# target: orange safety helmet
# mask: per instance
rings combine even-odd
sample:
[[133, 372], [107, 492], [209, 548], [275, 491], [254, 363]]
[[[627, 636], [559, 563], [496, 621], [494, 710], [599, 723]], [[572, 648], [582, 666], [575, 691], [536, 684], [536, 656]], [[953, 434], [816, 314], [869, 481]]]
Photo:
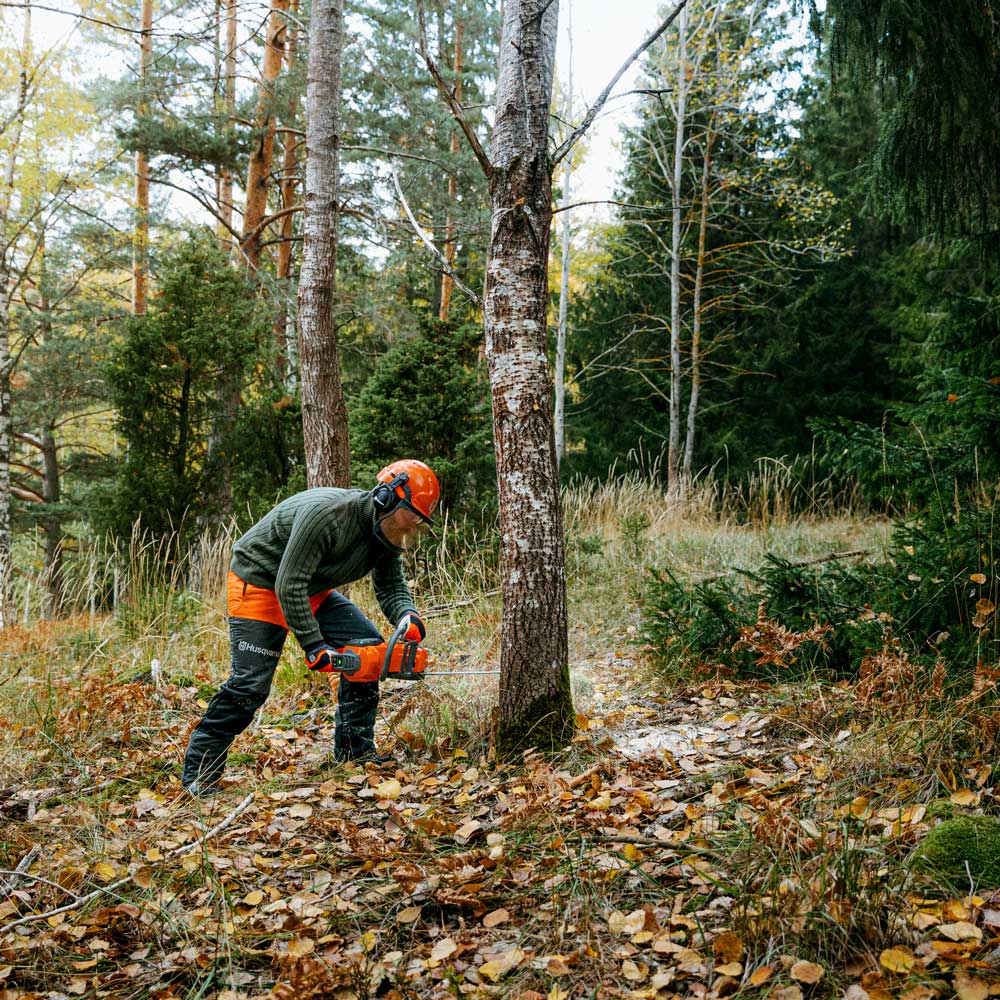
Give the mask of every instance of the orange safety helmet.
[[377, 480], [381, 485], [373, 492], [376, 505], [386, 516], [400, 504], [413, 511], [428, 523], [432, 523], [432, 513], [438, 502], [440, 493], [438, 481], [433, 471], [423, 462], [411, 459], [397, 460], [385, 467], [377, 475]]

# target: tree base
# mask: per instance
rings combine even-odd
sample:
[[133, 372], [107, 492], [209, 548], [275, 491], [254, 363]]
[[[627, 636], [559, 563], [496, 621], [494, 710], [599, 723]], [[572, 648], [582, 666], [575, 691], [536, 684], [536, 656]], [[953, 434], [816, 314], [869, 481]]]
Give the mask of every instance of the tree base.
[[498, 720], [496, 743], [497, 756], [501, 759], [510, 759], [532, 748], [544, 753], [552, 753], [565, 747], [572, 739], [575, 733], [575, 718], [568, 692], [565, 702], [553, 706], [553, 698], [539, 699], [530, 705], [517, 720]]

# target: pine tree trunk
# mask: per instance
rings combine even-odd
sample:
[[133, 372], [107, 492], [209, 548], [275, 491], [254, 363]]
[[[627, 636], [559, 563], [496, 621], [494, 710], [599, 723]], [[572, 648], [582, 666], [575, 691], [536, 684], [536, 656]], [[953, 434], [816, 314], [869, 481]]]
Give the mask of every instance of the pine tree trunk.
[[680, 280], [682, 207], [681, 196], [683, 169], [687, 79], [687, 66], [686, 49], [688, 16], [686, 6], [680, 13], [678, 25], [679, 40], [676, 91], [674, 96], [675, 136], [671, 189], [672, 205], [671, 217], [670, 318], [670, 380], [668, 458], [668, 489], [672, 492], [679, 489], [680, 410], [681, 404], [681, 284]]
[[[132, 314], [144, 315], [146, 311], [149, 232], [149, 192], [150, 186], [148, 154], [142, 149], [136, 152], [135, 209], [135, 217], [133, 241], [132, 290]], [[152, 57], [152, 27], [153, 11], [152, 0], [142, 0], [141, 17], [141, 42], [139, 75], [140, 97], [138, 113], [141, 118], [148, 110], [145, 90], [147, 86]]]
[[262, 237], [261, 221], [265, 218], [267, 207], [268, 183], [270, 176], [276, 125], [273, 109], [276, 81], [279, 74], [284, 50], [289, 0], [271, 0], [271, 12], [268, 24], [254, 124], [254, 128], [257, 138], [249, 159], [243, 229], [242, 248], [246, 265], [254, 270], [259, 266]]
[[703, 291], [710, 178], [712, 133], [708, 132], [706, 140], [703, 160], [698, 243], [692, 307], [693, 315], [692, 324], [690, 389], [683, 466], [683, 477], [686, 488], [690, 486], [692, 479], [692, 470], [697, 414], [700, 394], [700, 376], [702, 313], [702, 297]]
[[[449, 266], [453, 268], [456, 254], [454, 209], [458, 201], [458, 185], [457, 178], [453, 172], [449, 177], [448, 183], [449, 205], [445, 228], [444, 254]], [[458, 14], [457, 3], [454, 23], [454, 55], [453, 68], [455, 80], [454, 87], [455, 98], [460, 103], [462, 99], [463, 45], [463, 23]], [[453, 278], [447, 273], [443, 273], [441, 279], [441, 289], [439, 311], [439, 319], [443, 322], [447, 322], [454, 285]], [[453, 128], [450, 140], [450, 149], [453, 165], [457, 164], [457, 155], [460, 149], [460, 142], [457, 129]]]
[[[571, 230], [569, 212], [564, 210], [561, 227], [561, 273], [554, 381], [555, 385], [555, 438], [557, 462], [561, 464], [565, 455], [565, 366], [571, 244]], [[565, 116], [567, 122], [573, 122], [573, 53], [572, 4], [571, 0], [567, 7], [567, 20], [569, 47], [569, 64], [566, 111]], [[565, 209], [571, 202], [572, 174], [572, 154], [566, 157], [564, 179], [563, 202]]]
[[574, 721], [567, 657], [567, 624], [564, 548], [546, 344], [548, 246], [551, 218], [551, 174], [547, 153], [559, 0], [506, 0], [499, 59], [495, 123], [492, 138], [493, 170], [491, 181], [492, 224], [484, 300], [486, 350], [492, 391], [500, 510], [503, 609], [498, 750], [505, 757], [531, 746], [547, 750], [564, 745], [573, 735]]
[[[286, 381], [289, 366], [288, 347], [288, 326], [291, 310], [290, 303], [285, 301], [286, 287], [292, 271], [294, 214], [290, 211], [294, 204], [297, 185], [297, 147], [299, 139], [296, 132], [284, 131], [282, 135], [283, 152], [280, 184], [281, 206], [287, 213], [281, 220], [281, 240], [278, 245], [276, 271], [276, 276], [281, 287], [283, 299], [277, 306], [274, 330], [278, 379], [283, 385]], [[296, 66], [298, 33], [293, 24], [289, 29], [286, 50], [287, 74], [292, 74]], [[297, 101], [292, 101], [286, 123], [287, 128], [293, 127], [297, 112]], [[291, 11], [297, 14], [298, 10], [297, 0], [292, 0]]]
[[343, 0], [316, 0], [310, 21], [306, 118], [306, 168], [303, 254], [298, 294], [302, 417], [308, 486], [347, 486], [350, 482], [350, 471], [347, 414], [340, 376], [334, 290], [339, 229], [340, 64], [343, 40]]

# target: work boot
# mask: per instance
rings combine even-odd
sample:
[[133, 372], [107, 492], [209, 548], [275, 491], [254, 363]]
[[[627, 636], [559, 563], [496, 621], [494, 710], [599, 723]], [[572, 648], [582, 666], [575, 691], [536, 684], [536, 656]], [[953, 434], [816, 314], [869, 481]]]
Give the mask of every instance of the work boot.
[[374, 738], [374, 730], [379, 694], [379, 682], [352, 682], [343, 677], [339, 684], [337, 709], [335, 715], [334, 756], [337, 761], [366, 762], [377, 756]]
[[213, 797], [220, 792], [220, 786], [216, 783], [196, 780], [182, 787], [193, 797], [201, 799], [205, 799]]

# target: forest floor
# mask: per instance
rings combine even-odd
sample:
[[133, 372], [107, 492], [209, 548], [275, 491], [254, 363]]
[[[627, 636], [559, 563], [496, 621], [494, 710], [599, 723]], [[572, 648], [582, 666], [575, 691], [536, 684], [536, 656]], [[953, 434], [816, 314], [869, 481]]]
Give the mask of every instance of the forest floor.
[[[694, 997], [982, 998], [1000, 993], [995, 961], [1000, 938], [1000, 897], [916, 878], [906, 860], [936, 817], [977, 810], [993, 798], [989, 755], [957, 772], [949, 767], [947, 721], [920, 719], [910, 707], [846, 684], [769, 685], [721, 676], [708, 667], [678, 680], [654, 673], [634, 642], [638, 610], [611, 575], [576, 592], [570, 644], [579, 733], [564, 754], [498, 764], [488, 746], [495, 677], [385, 687], [378, 738], [401, 754], [398, 766], [369, 769], [332, 762], [333, 700], [315, 678], [281, 678], [261, 720], [235, 745], [223, 792], [214, 800], [193, 800], [178, 787], [178, 763], [189, 732], [218, 679], [226, 638], [215, 617], [188, 610], [192, 638], [149, 678], [123, 683], [123, 672], [143, 658], [122, 622], [84, 619], [5, 632], [3, 670], [17, 695], [0, 717], [0, 1000], [75, 997], [230, 1000], [266, 996], [278, 1000], [479, 997], [561, 1000]], [[498, 609], [485, 599], [438, 621], [440, 669], [480, 668], [491, 664]], [[18, 672], [12, 663], [38, 664], [39, 654], [77, 669]], [[816, 533], [810, 552], [831, 545], [827, 530]]]

